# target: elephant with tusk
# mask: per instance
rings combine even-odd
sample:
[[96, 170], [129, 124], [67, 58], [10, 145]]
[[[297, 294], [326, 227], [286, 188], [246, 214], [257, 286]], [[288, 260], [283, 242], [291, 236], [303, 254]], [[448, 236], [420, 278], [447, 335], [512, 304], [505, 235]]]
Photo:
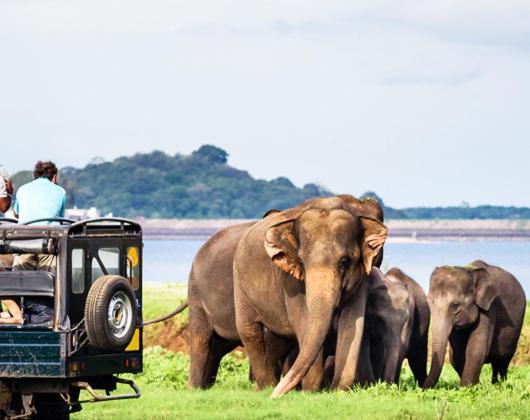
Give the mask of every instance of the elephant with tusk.
[[[319, 389], [324, 375], [324, 356], [323, 345], [336, 317], [337, 340], [336, 367], [332, 387], [344, 389], [352, 385], [355, 377], [363, 332], [368, 276], [374, 265], [380, 261], [388, 230], [382, 222], [382, 212], [378, 204], [371, 200], [359, 201], [350, 196], [338, 196], [311, 200], [297, 207], [272, 214], [249, 228], [239, 241], [234, 257], [234, 293], [237, 331], [248, 353], [258, 389], [276, 384], [272, 397], [277, 397], [288, 392], [304, 380], [308, 389]], [[291, 368], [278, 384], [274, 371], [277, 361], [268, 357], [265, 335], [267, 331], [275, 335], [296, 340], [300, 350]]]

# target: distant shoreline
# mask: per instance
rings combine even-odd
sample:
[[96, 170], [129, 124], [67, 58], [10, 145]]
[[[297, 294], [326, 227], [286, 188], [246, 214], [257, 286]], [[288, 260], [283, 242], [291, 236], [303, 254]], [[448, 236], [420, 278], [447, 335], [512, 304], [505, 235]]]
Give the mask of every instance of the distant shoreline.
[[[406, 243], [439, 241], [504, 240], [530, 241], [530, 220], [387, 220], [386, 224], [389, 228], [389, 243]], [[206, 240], [219, 230], [233, 225], [253, 221], [248, 219], [202, 219], [198, 220], [188, 219], [139, 219], [138, 222], [142, 225], [144, 237], [151, 240]]]

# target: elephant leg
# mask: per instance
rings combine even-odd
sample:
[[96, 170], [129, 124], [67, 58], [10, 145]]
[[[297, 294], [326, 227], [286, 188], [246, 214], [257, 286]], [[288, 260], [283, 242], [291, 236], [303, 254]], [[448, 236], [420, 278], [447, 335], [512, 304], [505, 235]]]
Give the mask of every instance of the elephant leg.
[[494, 361], [491, 363], [492, 367], [492, 384], [496, 384], [498, 382], [499, 370], [500, 372], [499, 366], [497, 361]]
[[453, 331], [449, 339], [450, 344], [449, 347], [449, 353], [450, 361], [453, 367], [458, 374], [460, 378], [462, 378], [464, 367], [466, 363], [466, 351], [468, 340], [468, 334], [464, 332], [460, 331]]
[[215, 383], [217, 374], [222, 358], [237, 347], [238, 343], [227, 341], [215, 335], [210, 339], [210, 349], [208, 358], [204, 368], [203, 379], [206, 387], [209, 387]]
[[201, 308], [194, 305], [190, 307], [190, 316], [189, 320], [190, 332], [190, 369], [188, 383], [189, 386], [195, 388], [206, 388], [208, 384], [205, 378], [206, 367], [211, 364], [211, 348], [210, 344], [213, 334], [213, 330], [210, 326], [205, 311]]
[[465, 354], [465, 363], [461, 378], [461, 385], [464, 386], [473, 385], [479, 383], [481, 369], [487, 358], [491, 344], [492, 336], [491, 332], [493, 331], [492, 324], [486, 315], [480, 313], [478, 325], [470, 334], [467, 345]]
[[[296, 345], [295, 341], [279, 336], [264, 328], [264, 334], [265, 346], [267, 357], [271, 362], [271, 366], [274, 366], [274, 375], [277, 381], [279, 381], [283, 371], [285, 363], [290, 353]], [[287, 369], [288, 370], [294, 362], [298, 353], [295, 351], [295, 355]]]
[[239, 302], [240, 307], [237, 313], [236, 320], [238, 332], [245, 348], [248, 354], [250, 364], [252, 367], [252, 373], [256, 382], [256, 388], [260, 390], [268, 386], [275, 386], [278, 382], [276, 375], [278, 361], [271, 358], [267, 353], [264, 327], [258, 320], [258, 315], [251, 306], [242, 299]]
[[500, 375], [500, 380], [503, 381], [507, 379], [507, 373], [510, 360], [502, 359], [504, 360], [496, 360], [492, 362], [492, 383], [494, 384], [498, 382], [499, 381], [499, 377]]
[[316, 391], [321, 388], [324, 377], [324, 362], [323, 349], [321, 349], [318, 354], [316, 359], [302, 380], [302, 390], [307, 391]]
[[324, 371], [324, 377], [323, 388], [327, 389], [331, 388], [334, 372], [335, 364], [335, 356], [329, 356], [325, 358]]
[[501, 362], [500, 370], [499, 368], [500, 379], [504, 382], [507, 378], [508, 369], [511, 359], [506, 359]]
[[411, 343], [407, 357], [409, 365], [416, 381], [420, 386], [423, 384], [427, 376], [427, 367], [428, 345], [428, 338], [426, 334], [420, 338], [412, 342]]
[[357, 376], [354, 382], [364, 386], [370, 385], [376, 381], [373, 369], [372, 360], [371, 355], [374, 350], [373, 348], [372, 350], [369, 336], [365, 333], [363, 336], [363, 340], [361, 346], [360, 352], [357, 372]]

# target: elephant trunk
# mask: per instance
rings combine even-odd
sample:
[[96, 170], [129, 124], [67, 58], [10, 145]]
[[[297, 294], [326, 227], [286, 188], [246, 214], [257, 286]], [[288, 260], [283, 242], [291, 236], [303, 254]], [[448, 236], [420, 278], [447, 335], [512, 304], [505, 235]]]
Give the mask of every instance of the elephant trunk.
[[308, 271], [306, 277], [306, 292], [307, 314], [304, 330], [304, 334], [300, 348], [300, 352], [293, 365], [286, 375], [281, 380], [272, 393], [271, 398], [276, 398], [288, 392], [298, 385], [316, 359], [330, 328], [332, 317], [339, 300], [340, 281], [332, 270], [324, 269]]
[[400, 349], [401, 343], [399, 338], [393, 342], [389, 343], [389, 348], [387, 349], [387, 353], [383, 371], [382, 380], [388, 383], [392, 384], [397, 382], [396, 378], [399, 378], [399, 371], [401, 368], [402, 361], [401, 348]]
[[444, 362], [448, 339], [452, 328], [451, 322], [447, 319], [447, 315], [443, 314], [438, 311], [438, 314], [433, 318], [432, 339], [432, 354], [430, 371], [428, 376], [422, 386], [425, 389], [431, 388], [437, 384]]

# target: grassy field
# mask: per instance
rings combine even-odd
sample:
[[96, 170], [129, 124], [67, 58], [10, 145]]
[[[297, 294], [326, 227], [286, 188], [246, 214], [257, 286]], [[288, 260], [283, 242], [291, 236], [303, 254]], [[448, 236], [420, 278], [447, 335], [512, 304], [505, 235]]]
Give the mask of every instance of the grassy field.
[[[182, 353], [175, 353], [158, 346], [149, 347], [145, 350], [144, 373], [135, 377], [144, 395], [138, 400], [133, 400], [84, 405], [84, 410], [72, 418], [79, 419], [166, 419], [170, 418], [225, 419], [281, 418], [294, 419], [330, 418], [409, 419], [413, 418], [440, 419], [500, 418], [509, 419], [530, 418], [530, 366], [528, 360], [530, 317], [527, 312], [524, 332], [518, 353], [516, 365], [510, 368], [508, 382], [496, 385], [490, 385], [491, 371], [488, 365], [483, 370], [480, 385], [463, 389], [458, 386], [458, 378], [451, 366], [446, 366], [436, 390], [422, 391], [416, 387], [409, 369], [404, 367], [400, 386], [376, 385], [367, 389], [356, 389], [346, 392], [329, 392], [313, 393], [293, 392], [277, 400], [269, 400], [271, 389], [256, 393], [248, 379], [248, 361], [239, 353], [223, 360], [217, 384], [208, 391], [187, 390], [186, 386], [188, 363], [188, 357]], [[147, 288], [144, 294], [144, 315], [145, 319], [157, 316], [174, 308], [185, 295], [185, 288], [163, 285]], [[187, 323], [187, 314], [185, 313], [175, 320], [146, 330], [146, 340], [152, 344], [157, 344], [157, 334], [163, 334], [162, 342], [167, 341], [167, 331], [171, 329], [183, 331]]]

